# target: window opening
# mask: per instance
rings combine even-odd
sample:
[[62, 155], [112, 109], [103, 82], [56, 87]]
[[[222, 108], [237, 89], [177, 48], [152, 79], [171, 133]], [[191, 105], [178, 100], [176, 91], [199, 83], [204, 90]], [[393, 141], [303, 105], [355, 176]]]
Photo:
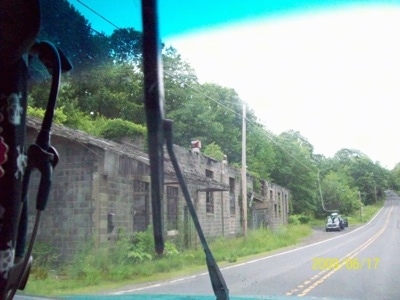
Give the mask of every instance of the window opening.
[[[214, 201], [213, 192], [209, 191], [208, 191], [206, 193], [206, 212], [209, 213], [214, 213]], [[206, 170], [205, 174], [207, 178], [212, 179], [213, 177], [213, 172], [210, 170], [206, 169]]]
[[177, 229], [178, 227], [178, 187], [171, 186], [167, 186], [167, 192], [166, 190], [167, 198], [167, 228], [168, 230]]
[[230, 204], [230, 213], [231, 215], [235, 215], [236, 213], [235, 190], [235, 179], [230, 177], [229, 180], [229, 184], [230, 190], [229, 194]]

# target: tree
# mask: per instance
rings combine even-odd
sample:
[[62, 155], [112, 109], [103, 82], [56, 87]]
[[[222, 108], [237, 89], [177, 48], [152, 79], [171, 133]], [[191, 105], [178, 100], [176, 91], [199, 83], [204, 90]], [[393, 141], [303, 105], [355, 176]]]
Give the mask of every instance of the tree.
[[247, 165], [249, 170], [257, 174], [259, 177], [267, 180], [271, 179], [271, 173], [273, 170], [276, 163], [276, 156], [275, 149], [271, 140], [275, 138], [272, 133], [266, 131], [262, 125], [255, 123], [253, 123], [248, 126], [247, 145]]
[[191, 140], [198, 139], [204, 144], [215, 142], [219, 143], [219, 140], [214, 139], [215, 135], [223, 132], [223, 127], [221, 123], [216, 120], [214, 111], [211, 110], [204, 99], [198, 95], [194, 95], [189, 101], [183, 102], [180, 108], [168, 113], [168, 117], [174, 121], [174, 129], [175, 143], [182, 146], [189, 145]]
[[[230, 162], [241, 162], [241, 157], [242, 145], [241, 141], [242, 131], [242, 102], [235, 90], [210, 83], [204, 83], [199, 88], [200, 94], [204, 99], [209, 111], [213, 112], [214, 120], [220, 124], [222, 130], [213, 132], [210, 133], [213, 141], [215, 141], [221, 146], [222, 150], [227, 156]], [[249, 119], [253, 116], [248, 111]]]
[[167, 114], [172, 111], [179, 110], [184, 103], [188, 101], [195, 101], [198, 99], [200, 86], [194, 71], [190, 64], [183, 60], [181, 56], [174, 47], [167, 47], [163, 52], [164, 83], [165, 97], [165, 109]]
[[352, 186], [358, 189], [362, 198], [363, 204], [371, 204], [384, 197], [384, 190], [388, 188], [391, 181], [391, 175], [389, 171], [381, 167], [378, 163], [374, 163], [369, 157], [358, 150], [350, 149], [340, 149], [335, 155], [333, 159], [334, 161], [334, 167], [337, 171], [341, 171], [348, 175], [352, 180]]
[[139, 65], [142, 57], [142, 39], [143, 41], [142, 33], [131, 28], [122, 28], [114, 30], [109, 40], [110, 50], [110, 55], [114, 62], [119, 63], [134, 64]]
[[213, 142], [210, 144], [206, 145], [203, 152], [205, 155], [213, 158], [219, 161], [221, 161], [223, 160], [225, 155], [224, 154], [222, 151], [220, 146], [214, 142]]
[[[331, 170], [324, 178], [321, 185], [322, 192], [325, 209], [330, 210], [338, 210], [344, 214], [348, 214], [360, 208], [361, 204], [359, 200], [358, 192], [357, 188], [351, 187], [352, 179], [345, 174], [332, 171]], [[323, 216], [327, 213], [323, 212]]]
[[81, 110], [89, 114], [101, 115], [107, 118], [121, 118], [139, 124], [144, 124], [145, 120], [142, 85], [143, 75], [132, 66], [127, 64], [121, 64], [117, 65], [111, 64], [96, 66], [91, 69], [81, 73], [80, 77], [73, 77], [71, 83], [75, 89], [75, 96], [78, 100], [78, 105]]
[[317, 171], [317, 167], [313, 159], [312, 146], [299, 132], [293, 131], [288, 131], [279, 135], [275, 141], [274, 145], [276, 156], [276, 163], [272, 172], [271, 176], [277, 184], [286, 187], [291, 190], [292, 198], [293, 213], [304, 213], [313, 214], [319, 209], [320, 205], [318, 194], [316, 181]]
[[66, 0], [41, 0], [41, 12], [42, 16], [41, 29], [39, 35], [39, 40], [48, 40], [56, 45], [62, 50], [67, 57], [71, 60], [74, 67], [74, 72], [77, 72], [100, 61], [106, 60], [106, 57], [101, 57], [99, 49], [99, 44], [101, 39], [103, 47], [105, 45], [104, 40], [94, 35], [97, 34], [93, 32], [87, 19], [82, 15]]
[[398, 163], [393, 169], [390, 173], [391, 177], [390, 183], [390, 187], [396, 190], [400, 190], [400, 163]]

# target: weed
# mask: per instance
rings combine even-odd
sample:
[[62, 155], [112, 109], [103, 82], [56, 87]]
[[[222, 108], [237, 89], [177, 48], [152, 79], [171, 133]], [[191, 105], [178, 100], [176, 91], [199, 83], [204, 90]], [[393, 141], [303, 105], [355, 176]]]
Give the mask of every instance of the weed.
[[31, 271], [30, 276], [37, 279], [45, 279], [49, 276], [50, 270], [56, 268], [59, 256], [57, 252], [52, 246], [48, 244], [43, 242], [37, 241], [33, 248], [32, 255], [34, 258]]

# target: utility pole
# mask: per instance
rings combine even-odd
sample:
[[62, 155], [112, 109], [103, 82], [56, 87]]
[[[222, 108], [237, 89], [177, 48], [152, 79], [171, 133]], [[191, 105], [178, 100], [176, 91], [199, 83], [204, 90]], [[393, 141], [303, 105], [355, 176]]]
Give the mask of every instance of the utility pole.
[[360, 203], [360, 216], [361, 222], [363, 218], [362, 213], [362, 209], [363, 205], [361, 197], [361, 193], [362, 192], [358, 191]]
[[243, 232], [244, 236], [247, 236], [247, 186], [246, 153], [246, 106], [247, 105], [243, 104], [242, 123], [242, 170], [241, 174], [242, 180], [242, 214], [243, 220], [242, 218]]

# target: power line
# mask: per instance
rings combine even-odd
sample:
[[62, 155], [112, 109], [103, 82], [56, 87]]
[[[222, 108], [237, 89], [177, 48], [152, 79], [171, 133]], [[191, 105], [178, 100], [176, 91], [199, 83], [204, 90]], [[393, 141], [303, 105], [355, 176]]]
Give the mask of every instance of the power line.
[[[73, 21], [78, 22], [86, 27], [100, 35], [107, 36], [103, 33], [98, 31], [91, 26], [87, 24], [81, 20], [77, 17], [75, 17], [61, 9], [58, 9], [59, 12], [73, 20]], [[55, 7], [58, 8], [58, 6]]]
[[111, 25], [117, 29], [120, 29], [120, 27], [119, 27], [112, 22], [108, 19], [90, 7], [81, 1], [79, 0], [76, 1], [85, 7], [98, 16]]

